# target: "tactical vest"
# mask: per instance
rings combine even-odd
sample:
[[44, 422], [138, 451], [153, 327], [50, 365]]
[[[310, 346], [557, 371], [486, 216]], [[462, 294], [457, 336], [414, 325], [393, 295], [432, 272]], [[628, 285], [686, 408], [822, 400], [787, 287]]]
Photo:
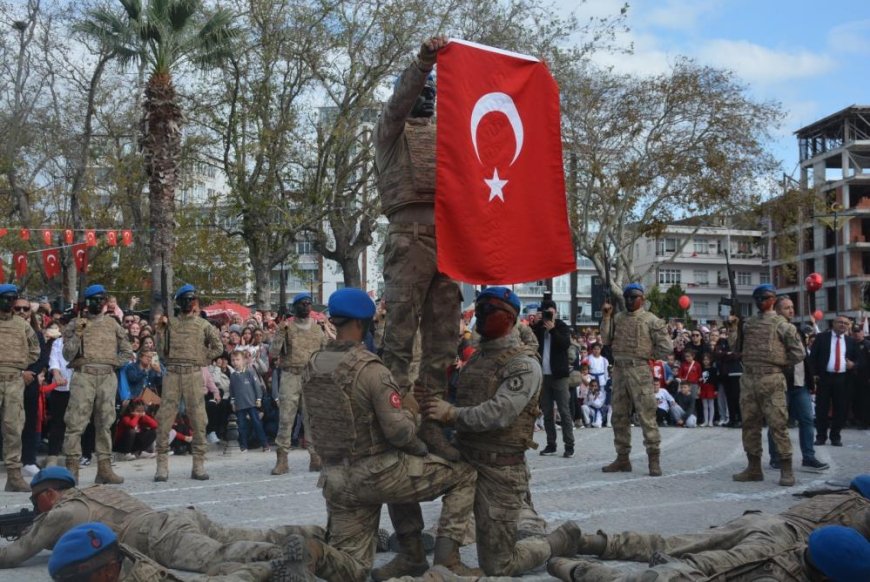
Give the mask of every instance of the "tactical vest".
[[330, 352], [318, 352], [313, 355], [303, 378], [303, 395], [308, 411], [309, 428], [318, 453], [326, 463], [337, 462], [346, 459], [350, 461], [384, 452], [391, 448], [381, 430], [372, 410], [363, 408], [354, 396], [359, 375], [366, 366], [380, 362], [379, 358], [360, 345], [351, 349], [334, 365], [328, 365], [318, 369]]
[[416, 204], [434, 205], [435, 183], [435, 163], [436, 129], [433, 123], [406, 122], [403, 135], [399, 139], [396, 158], [393, 163], [378, 172], [378, 189], [380, 194], [382, 210], [387, 217], [404, 207]]
[[28, 359], [27, 324], [22, 318], [12, 315], [5, 319], [0, 319], [0, 366], [24, 370], [28, 364]]
[[611, 346], [614, 357], [631, 357], [650, 360], [653, 356], [653, 345], [650, 333], [652, 324], [656, 316], [646, 311], [641, 311], [630, 314], [621, 312], [616, 315], [614, 321], [614, 331]]
[[[509, 347], [500, 352], [488, 354], [484, 351], [475, 352], [460, 374], [457, 384], [457, 395], [456, 406], [461, 407], [470, 407], [479, 405], [493, 398], [501, 384], [505, 379], [505, 368], [512, 359], [525, 356], [534, 359], [536, 351], [524, 345]], [[534, 423], [540, 413], [539, 404], [540, 391], [539, 389], [512, 424], [505, 428], [482, 432], [467, 432], [459, 430], [456, 435], [460, 448], [468, 448], [480, 451], [499, 453], [523, 453], [526, 449], [533, 448]]]
[[183, 364], [203, 366], [208, 364], [205, 343], [205, 336], [202, 325], [211, 325], [200, 317], [192, 316], [171, 317], [168, 322], [169, 340], [169, 351], [166, 364]]
[[182, 579], [176, 576], [160, 565], [148, 557], [129, 546], [125, 544], [118, 544], [121, 552], [125, 559], [123, 563], [120, 579], [126, 582], [153, 582], [157, 581], [176, 582], [182, 582]]
[[301, 368], [305, 366], [313, 353], [321, 348], [324, 335], [319, 325], [312, 321], [308, 329], [301, 328], [294, 323], [290, 324], [289, 329], [285, 330], [284, 344], [281, 351], [280, 366], [284, 368]]
[[118, 355], [117, 327], [120, 327], [113, 318], [103, 315], [98, 315], [88, 320], [87, 324], [83, 332], [81, 341], [84, 350], [69, 366], [76, 369], [84, 365], [92, 364], [107, 365], [115, 367], [119, 366]]
[[743, 331], [743, 346], [742, 359], [744, 364], [753, 364], [777, 366], [783, 367], [788, 365], [787, 353], [784, 344], [777, 334], [778, 327], [782, 324], [788, 324], [787, 320], [780, 315], [766, 316], [758, 314], [748, 319], [744, 324]]
[[856, 518], [861, 518], [865, 515], [861, 510], [870, 512], [870, 502], [857, 492], [851, 491], [847, 491], [819, 495], [806, 499], [782, 512], [781, 515], [794, 525], [801, 526], [807, 534], [822, 525], [835, 524], [851, 526]]
[[144, 515], [154, 513], [153, 509], [142, 502], [121, 490], [111, 487], [97, 485], [81, 489], [71, 489], [64, 491], [58, 506], [68, 502], [77, 501], [85, 504], [89, 511], [89, 521], [99, 521], [110, 527], [121, 539], [131, 521]]

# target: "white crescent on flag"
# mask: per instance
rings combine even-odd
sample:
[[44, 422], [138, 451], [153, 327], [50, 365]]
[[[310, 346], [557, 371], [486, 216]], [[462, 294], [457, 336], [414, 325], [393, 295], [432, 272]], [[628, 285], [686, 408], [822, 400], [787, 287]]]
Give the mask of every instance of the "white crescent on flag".
[[501, 112], [507, 117], [515, 136], [516, 144], [514, 156], [511, 161], [512, 166], [522, 151], [524, 136], [523, 123], [513, 99], [507, 94], [500, 92], [492, 92], [484, 95], [478, 99], [473, 108], [470, 120], [470, 128], [473, 146], [478, 159], [482, 163], [477, 143], [477, 131], [479, 124], [484, 116], [490, 113]]

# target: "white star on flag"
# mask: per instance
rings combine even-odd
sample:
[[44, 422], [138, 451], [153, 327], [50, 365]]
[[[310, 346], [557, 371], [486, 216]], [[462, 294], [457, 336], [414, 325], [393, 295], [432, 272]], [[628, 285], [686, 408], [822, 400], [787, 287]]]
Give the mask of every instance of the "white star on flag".
[[504, 203], [504, 197], [503, 188], [506, 183], [507, 185], [507, 180], [501, 180], [498, 175], [497, 168], [495, 168], [493, 177], [490, 179], [484, 179], [484, 181], [490, 189], [489, 202], [490, 202], [497, 197]]

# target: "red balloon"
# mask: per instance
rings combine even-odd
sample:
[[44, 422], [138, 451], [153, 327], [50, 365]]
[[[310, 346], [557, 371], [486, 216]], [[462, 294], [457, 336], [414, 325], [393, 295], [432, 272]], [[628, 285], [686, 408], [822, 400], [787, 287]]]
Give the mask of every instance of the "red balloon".
[[682, 295], [678, 300], [678, 304], [681, 309], [686, 310], [690, 309], [691, 303], [691, 298], [686, 295]]
[[805, 280], [805, 284], [808, 292], [812, 293], [816, 292], [822, 288], [823, 280], [822, 276], [818, 273], [814, 272], [809, 275]]
[[813, 317], [816, 321], [820, 321], [823, 319], [824, 315], [823, 311], [821, 310], [817, 310], [813, 313]]

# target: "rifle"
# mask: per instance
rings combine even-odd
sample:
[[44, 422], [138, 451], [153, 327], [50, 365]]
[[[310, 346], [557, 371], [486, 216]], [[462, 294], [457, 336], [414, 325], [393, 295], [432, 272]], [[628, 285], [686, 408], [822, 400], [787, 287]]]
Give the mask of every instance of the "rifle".
[[0, 536], [9, 541], [14, 541], [20, 538], [32, 524], [38, 514], [34, 511], [29, 509], [23, 508], [19, 512], [4, 514], [0, 515]]
[[168, 290], [167, 275], [165, 267], [165, 253], [161, 253], [161, 272], [160, 276], [161, 280], [161, 295], [164, 314], [167, 318], [167, 323], [164, 332], [164, 353], [169, 355], [170, 347], [169, 312], [169, 303]]
[[742, 345], [743, 341], [739, 302], [736, 289], [735, 276], [730, 265], [730, 249], [727, 249], [725, 255], [726, 267], [730, 290], [730, 297], [727, 302], [730, 307], [730, 313], [738, 318], [737, 338], [738, 336], [737, 344], [733, 351], [737, 353], [742, 353]]
[[[83, 313], [86, 308], [84, 296], [84, 292], [86, 287], [86, 273], [84, 269], [83, 271], [79, 273], [78, 284], [78, 294], [77, 301], [78, 299], [77, 328], [82, 326]], [[80, 338], [79, 347], [77, 357], [84, 357], [84, 338], [82, 334]], [[88, 253], [88, 249], [85, 249], [84, 253]]]

